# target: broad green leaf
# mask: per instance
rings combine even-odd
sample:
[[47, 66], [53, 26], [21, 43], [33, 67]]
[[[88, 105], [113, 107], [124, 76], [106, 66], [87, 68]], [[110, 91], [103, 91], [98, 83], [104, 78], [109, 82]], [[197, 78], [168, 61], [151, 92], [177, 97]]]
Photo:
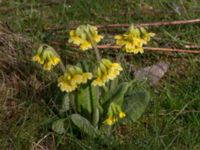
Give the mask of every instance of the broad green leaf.
[[130, 120], [134, 122], [143, 114], [150, 100], [150, 98], [149, 93], [145, 91], [140, 91], [142, 92], [136, 92], [134, 93], [129, 97], [125, 99], [126, 104], [125, 109], [126, 115], [128, 120]]
[[[108, 104], [104, 104], [106, 105], [111, 104], [109, 103], [114, 102], [121, 106], [123, 104], [124, 98], [125, 95], [129, 88], [132, 84], [132, 82], [124, 82], [120, 84], [119, 84], [115, 91], [114, 91], [112, 95], [109, 95], [109, 97], [103, 97], [106, 98], [102, 101], [104, 101]], [[108, 100], [105, 100], [106, 99]]]
[[76, 106], [78, 107], [76, 107], [78, 112], [81, 113], [86, 113], [87, 115], [92, 113], [91, 99], [90, 94], [90, 87], [88, 86], [80, 89], [79, 90], [76, 96], [77, 96], [76, 99]]
[[92, 105], [93, 108], [96, 108], [98, 106], [99, 100], [99, 88], [95, 86], [90, 86], [90, 93]]
[[72, 114], [71, 117], [72, 122], [83, 132], [89, 135], [90, 136], [95, 137], [99, 135], [99, 131], [93, 127], [91, 123], [85, 118], [78, 114]]
[[123, 82], [125, 83], [121, 83], [117, 89], [115, 93], [111, 99], [111, 101], [114, 101], [121, 106], [123, 104], [124, 98], [125, 95], [128, 90], [128, 89], [132, 84], [132, 82]]
[[70, 110], [70, 101], [69, 96], [70, 95], [66, 94], [63, 96], [62, 103], [62, 107], [61, 112], [65, 112], [69, 110]]
[[60, 120], [55, 120], [57, 121], [53, 122], [52, 126], [52, 130], [59, 134], [61, 134], [65, 133], [65, 129], [64, 124], [66, 119], [58, 119]]
[[119, 81], [119, 79], [117, 78], [113, 79], [115, 80], [110, 81], [109, 91], [116, 91], [114, 90], [118, 87]]

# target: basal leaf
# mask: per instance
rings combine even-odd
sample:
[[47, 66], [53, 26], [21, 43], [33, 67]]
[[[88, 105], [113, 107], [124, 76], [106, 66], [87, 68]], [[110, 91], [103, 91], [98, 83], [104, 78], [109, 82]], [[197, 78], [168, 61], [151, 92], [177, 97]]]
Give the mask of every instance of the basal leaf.
[[125, 109], [126, 115], [128, 120], [130, 120], [134, 122], [143, 114], [150, 100], [150, 98], [149, 93], [145, 91], [140, 91], [142, 92], [136, 92], [134, 93], [129, 97], [125, 99], [126, 104]]
[[80, 89], [79, 90], [76, 96], [76, 107], [78, 112], [81, 113], [86, 113], [87, 115], [92, 113], [91, 99], [90, 94], [90, 87], [88, 86]]
[[66, 119], [58, 119], [60, 120], [55, 120], [57, 121], [53, 122], [52, 126], [52, 130], [59, 134], [61, 134], [65, 133], [65, 129], [64, 124]]
[[98, 134], [99, 136], [99, 134], [98, 130], [94, 128], [90, 122], [85, 118], [78, 114], [72, 114], [71, 117], [72, 122], [83, 132], [87, 134], [92, 137], [96, 137]]

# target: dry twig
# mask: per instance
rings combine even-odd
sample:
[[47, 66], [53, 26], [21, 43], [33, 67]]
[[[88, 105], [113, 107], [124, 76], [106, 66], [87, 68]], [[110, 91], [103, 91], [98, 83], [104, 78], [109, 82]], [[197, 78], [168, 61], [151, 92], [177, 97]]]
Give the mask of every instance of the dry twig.
[[[200, 23], [200, 19], [193, 19], [191, 20], [182, 20], [176, 21], [160, 22], [154, 22], [146, 23], [136, 24], [137, 27], [156, 27], [160, 26], [175, 25], [180, 25], [187, 24]], [[95, 25], [99, 28], [101, 29], [108, 28], [106, 29], [115, 28], [120, 28], [124, 27], [126, 28], [130, 26], [130, 24], [109, 24], [105, 25]], [[66, 27], [64, 26], [61, 26], [57, 27], [48, 27], [43, 30], [45, 31], [57, 31], [66, 30]], [[32, 31], [32, 29], [25, 29], [26, 32], [28, 32]], [[69, 28], [74, 29], [78, 26], [74, 26]]]
[[[200, 23], [200, 19], [193, 19], [191, 20], [182, 20], [176, 21], [160, 22], [156, 22], [146, 23], [136, 24], [137, 27], [145, 27], [152, 26], [156, 27], [159, 26], [174, 25], [189, 24], [196, 23]], [[95, 25], [99, 28], [115, 28], [128, 27], [131, 25], [129, 24], [109, 24], [107, 25]]]
[[[167, 48], [162, 48], [148, 47], [144, 47], [144, 50], [149, 51], [157, 51], [168, 52], [172, 52], [187, 53], [194, 53], [199, 54], [200, 52], [200, 50], [185, 50], [181, 49]], [[100, 49], [119, 49], [122, 47], [118, 46], [113, 45], [115, 46], [111, 45], [98, 45], [100, 46], [96, 46]]]

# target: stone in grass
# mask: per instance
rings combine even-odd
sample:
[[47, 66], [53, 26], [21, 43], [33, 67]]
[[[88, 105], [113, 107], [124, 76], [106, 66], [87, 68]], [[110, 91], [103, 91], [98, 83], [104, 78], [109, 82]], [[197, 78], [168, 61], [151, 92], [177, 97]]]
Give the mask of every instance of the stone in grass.
[[139, 80], [148, 80], [151, 86], [156, 86], [161, 78], [164, 76], [167, 71], [169, 67], [169, 63], [168, 63], [161, 61], [151, 66], [146, 66], [148, 67], [141, 68], [135, 71], [134, 74], [135, 78]]

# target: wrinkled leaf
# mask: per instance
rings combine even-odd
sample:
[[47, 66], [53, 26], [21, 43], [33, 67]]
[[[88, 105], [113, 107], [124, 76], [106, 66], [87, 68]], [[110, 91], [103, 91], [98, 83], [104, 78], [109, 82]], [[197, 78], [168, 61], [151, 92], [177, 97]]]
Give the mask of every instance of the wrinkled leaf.
[[53, 122], [52, 126], [52, 130], [59, 134], [61, 134], [65, 133], [65, 129], [64, 124], [66, 119], [58, 119], [60, 120], [55, 120], [57, 121]]
[[72, 122], [83, 132], [87, 134], [92, 137], [96, 137], [98, 134], [99, 136], [99, 134], [98, 130], [94, 128], [90, 122], [85, 118], [78, 114], [72, 114], [71, 117]]
[[70, 110], [70, 99], [68, 94], [65, 94], [62, 100], [62, 107], [61, 112], [68, 112], [66, 111]]
[[116, 91], [114, 90], [118, 87], [119, 81], [119, 79], [117, 78], [113, 79], [115, 80], [110, 81], [110, 86], [109, 91]]
[[142, 92], [137, 92], [133, 93], [130, 97], [126, 98], [126, 104], [125, 109], [126, 115], [128, 120], [130, 120], [134, 122], [143, 114], [150, 100], [150, 98], [149, 93], [145, 91], [140, 91]]
[[121, 106], [123, 104], [124, 98], [125, 95], [129, 88], [132, 84], [132, 82], [124, 82], [120, 84], [119, 84], [117, 88], [115, 90], [112, 95], [109, 96], [108, 100], [102, 100], [105, 101], [110, 104], [112, 102], [114, 102]]
[[91, 100], [90, 93], [90, 88], [88, 85], [87, 87], [80, 89], [77, 94], [76, 100], [76, 104], [77, 108], [76, 106], [78, 112], [81, 113], [91, 114], [92, 112]]

